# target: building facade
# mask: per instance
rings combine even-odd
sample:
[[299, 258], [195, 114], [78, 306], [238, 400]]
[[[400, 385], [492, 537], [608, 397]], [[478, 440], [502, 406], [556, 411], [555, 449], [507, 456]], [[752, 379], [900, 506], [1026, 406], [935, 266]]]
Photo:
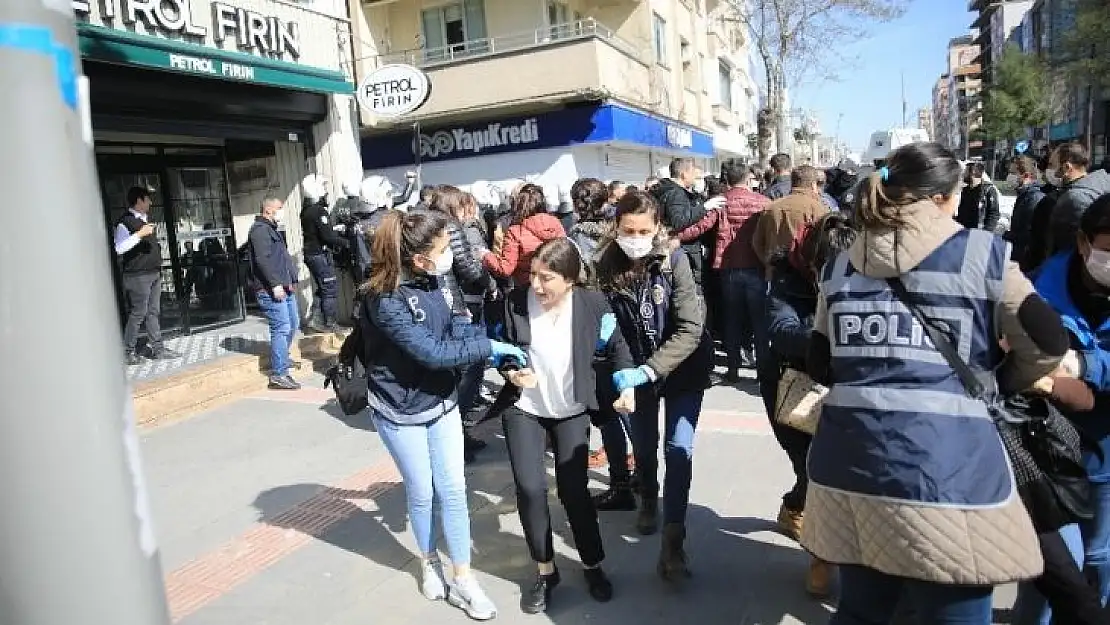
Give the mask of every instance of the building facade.
[[917, 127], [926, 131], [931, 141], [934, 140], [935, 134], [935, 128], [933, 124], [933, 110], [929, 107], [922, 107], [917, 110], [916, 117]]
[[963, 159], [981, 158], [983, 154], [983, 142], [972, 138], [972, 133], [981, 124], [981, 113], [982, 69], [977, 61], [980, 51], [978, 44], [974, 43], [975, 36], [969, 35], [951, 39], [947, 49], [948, 65], [948, 121], [947, 125], [949, 133], [948, 145]]
[[[384, 65], [399, 63], [421, 67], [431, 82], [431, 94], [424, 106], [399, 121], [379, 120], [361, 111], [363, 168], [397, 180], [418, 161], [413, 148], [418, 147], [423, 183], [467, 184], [477, 180], [531, 179], [551, 190], [566, 190], [577, 177], [589, 176], [638, 184], [678, 156], [690, 156], [709, 171], [721, 157], [748, 154], [746, 133], [754, 131], [755, 84], [748, 58], [748, 41], [737, 21], [728, 19], [728, 2], [713, 0], [398, 0], [390, 2], [364, 2], [353, 17], [356, 72], [360, 76]], [[419, 121], [419, 138], [412, 126]]]
[[950, 124], [950, 115], [949, 111], [950, 101], [948, 89], [950, 74], [944, 73], [935, 83], [932, 92], [932, 135], [933, 140], [953, 150], [955, 145]]
[[[1066, 54], [1065, 43], [1067, 34], [1074, 25], [1075, 13], [1072, 0], [1035, 0], [1014, 33], [1023, 51], [1040, 57], [1049, 67], [1055, 78], [1050, 94], [1051, 119], [1044, 127], [1031, 129], [1035, 150], [1046, 150], [1050, 145], [1064, 141], [1075, 140], [1085, 141], [1087, 124], [1091, 124], [1092, 156], [1097, 163], [1107, 154], [1107, 121], [1110, 117], [1110, 91], [1092, 94], [1088, 84], [1069, 84], [1062, 64]], [[1088, 99], [1094, 95], [1093, 117], [1088, 121]]]
[[[170, 332], [190, 333], [242, 320], [253, 297], [246, 293], [238, 253], [263, 197], [269, 193], [285, 199], [285, 234], [295, 256], [301, 247], [299, 180], [312, 171], [335, 179], [339, 172], [359, 166], [353, 123], [351, 60], [345, 4], [338, 0], [319, 0], [301, 5], [273, 0], [73, 0], [84, 72], [88, 79], [94, 146], [107, 224], [106, 253], [111, 251], [111, 230], [126, 208], [127, 190], [135, 185], [152, 189], [152, 220], [163, 249], [162, 328]], [[300, 302], [307, 307], [311, 289], [306, 280]]]

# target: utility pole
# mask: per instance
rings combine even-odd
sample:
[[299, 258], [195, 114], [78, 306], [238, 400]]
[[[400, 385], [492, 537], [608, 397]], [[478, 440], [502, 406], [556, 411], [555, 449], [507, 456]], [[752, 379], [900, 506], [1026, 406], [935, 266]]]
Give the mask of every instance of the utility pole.
[[[0, 0], [0, 175], [9, 209], [3, 211], [4, 243], [0, 247], [0, 352], [9, 360], [0, 379], [0, 499], [5, 504], [0, 520], [0, 621], [21, 625], [71, 625], [79, 623], [122, 625], [165, 625], [169, 622], [156, 541], [148, 507], [122, 359], [122, 344], [104, 240], [105, 222], [95, 179], [87, 83], [81, 75], [75, 21], [70, 0]], [[46, 192], [52, 208], [44, 222], [44, 212], [17, 208], [40, 206]]]

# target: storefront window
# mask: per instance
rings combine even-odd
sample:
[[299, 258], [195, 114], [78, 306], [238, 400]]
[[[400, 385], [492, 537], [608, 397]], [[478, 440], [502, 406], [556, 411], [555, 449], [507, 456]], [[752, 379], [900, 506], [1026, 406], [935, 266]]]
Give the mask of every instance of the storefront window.
[[[98, 167], [108, 223], [113, 226], [126, 208], [125, 194], [133, 185], [152, 189], [151, 222], [155, 224], [163, 252], [161, 325], [164, 332], [192, 332], [241, 320], [244, 314], [241, 280], [222, 148], [209, 146], [174, 146], [97, 144]], [[121, 300], [121, 316], [126, 307]]]

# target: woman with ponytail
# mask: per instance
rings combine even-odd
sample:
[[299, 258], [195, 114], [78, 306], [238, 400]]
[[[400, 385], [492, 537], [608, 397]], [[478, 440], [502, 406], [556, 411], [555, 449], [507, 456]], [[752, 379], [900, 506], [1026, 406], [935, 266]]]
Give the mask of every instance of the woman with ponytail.
[[[854, 217], [860, 233], [847, 251], [834, 255], [823, 268], [805, 366], [815, 381], [830, 388], [808, 453], [808, 479], [801, 543], [816, 557], [839, 566], [841, 592], [833, 625], [890, 622], [902, 597], [922, 623], [990, 625], [993, 586], [1039, 576], [1043, 565], [1036, 533], [1018, 493], [1013, 470], [982, 393], [968, 391], [949, 358], [966, 363], [990, 392], [1019, 393], [1055, 370], [1069, 346], [1057, 314], [1042, 300], [1009, 257], [1008, 244], [988, 231], [963, 229], [952, 217], [959, 203], [961, 166], [950, 151], [936, 143], [914, 143], [895, 150], [885, 165], [862, 184]], [[999, 344], [1003, 336], [1009, 340], [1008, 353]]]
[[[368, 399], [374, 424], [402, 476], [406, 492], [409, 517], [422, 560], [421, 591], [428, 600], [446, 599], [476, 620], [489, 620], [496, 615], [495, 607], [478, 584], [470, 569], [470, 524], [464, 475], [464, 441], [458, 402], [459, 370], [491, 360], [498, 365], [505, 356], [525, 361], [525, 354], [517, 347], [487, 339], [481, 328], [471, 324], [468, 316], [454, 313], [445, 297], [441, 277], [454, 266], [446, 215], [425, 210], [406, 214], [393, 211], [383, 218], [372, 245], [372, 267], [369, 279], [362, 288], [360, 327], [369, 390]], [[433, 517], [433, 502], [439, 505], [438, 513], [453, 570], [453, 580], [448, 585], [439, 561]]]

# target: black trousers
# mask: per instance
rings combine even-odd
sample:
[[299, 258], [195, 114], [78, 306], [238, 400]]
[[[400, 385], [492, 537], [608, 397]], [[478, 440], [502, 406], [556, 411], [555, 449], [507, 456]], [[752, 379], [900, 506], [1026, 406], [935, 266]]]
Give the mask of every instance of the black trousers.
[[604, 555], [597, 513], [588, 488], [588, 429], [591, 422], [586, 414], [563, 419], [548, 419], [529, 414], [512, 405], [503, 414], [503, 426], [517, 493], [517, 505], [526, 540], [533, 560], [537, 562], [551, 562], [554, 558], [553, 538], [547, 492], [547, 476], [544, 462], [546, 435], [551, 435], [555, 456], [555, 473], [559, 499], [565, 509], [580, 558], [585, 566], [592, 567], [602, 563]]
[[304, 261], [315, 283], [315, 296], [321, 313], [323, 324], [328, 325], [336, 322], [338, 318], [338, 280], [335, 270], [333, 257], [329, 251], [318, 254], [304, 256]]
[[1103, 608], [1098, 592], [1089, 582], [1083, 571], [1076, 565], [1064, 540], [1057, 531], [1040, 533], [1038, 536], [1044, 562], [1044, 573], [1034, 581], [1034, 586], [1044, 596], [1052, 610], [1053, 621], [1054, 625], [1089, 625], [1110, 623], [1110, 612]]

